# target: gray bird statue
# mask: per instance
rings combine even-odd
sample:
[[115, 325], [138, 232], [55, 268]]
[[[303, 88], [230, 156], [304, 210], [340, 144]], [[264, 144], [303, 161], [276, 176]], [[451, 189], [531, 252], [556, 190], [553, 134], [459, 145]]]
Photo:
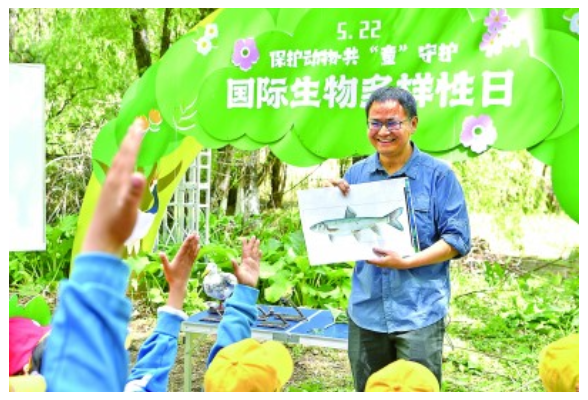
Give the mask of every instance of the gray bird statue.
[[233, 292], [235, 287], [238, 283], [237, 277], [230, 273], [226, 273], [219, 269], [215, 263], [212, 262], [208, 263], [203, 276], [203, 285], [205, 293], [209, 296], [220, 301], [221, 301], [221, 306], [223, 301], [230, 297]]

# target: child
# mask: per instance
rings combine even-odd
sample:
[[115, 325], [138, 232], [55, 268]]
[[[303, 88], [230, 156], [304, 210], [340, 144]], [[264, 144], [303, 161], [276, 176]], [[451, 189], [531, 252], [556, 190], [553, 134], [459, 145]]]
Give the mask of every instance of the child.
[[[236, 287], [232, 297], [227, 300], [225, 313], [218, 330], [218, 338], [210, 353], [207, 365], [210, 366], [205, 378], [206, 391], [275, 391], [283, 386], [292, 374], [292, 360], [284, 346], [275, 342], [260, 344], [251, 338], [251, 326], [257, 318], [256, 302], [259, 292], [255, 289], [258, 280], [261, 255], [259, 248], [259, 240], [254, 238], [242, 241], [242, 264], [233, 263], [235, 274], [239, 283]], [[165, 320], [169, 321], [174, 320], [172, 316], [166, 317], [160, 309], [158, 325], [154, 333], [142, 346], [126, 387], [126, 391], [166, 391], [169, 373], [174, 364], [177, 352], [177, 339], [181, 323], [187, 316], [176, 316], [175, 321], [166, 325]], [[172, 306], [178, 313], [183, 304], [183, 295], [178, 297], [178, 302]], [[185, 287], [189, 274], [185, 274], [185, 280], [177, 280], [185, 283], [179, 286]], [[170, 301], [172, 297], [172, 286], [170, 282]], [[166, 273], [166, 277], [170, 280], [170, 274]], [[190, 271], [185, 263], [185, 270]], [[227, 379], [228, 375], [235, 379]]]
[[579, 334], [573, 334], [550, 344], [543, 349], [540, 356], [539, 372], [545, 389], [549, 392], [579, 392]]
[[19, 317], [9, 318], [9, 386], [11, 390], [20, 392], [45, 391], [46, 387], [44, 378], [39, 374], [41, 369], [43, 352], [47, 338], [51, 329], [49, 326], [43, 326], [31, 319]]
[[278, 392], [290, 378], [293, 372], [293, 364], [290, 354], [281, 343], [270, 341], [262, 344], [251, 338], [251, 328], [257, 320], [257, 309], [256, 305], [259, 293], [256, 287], [258, 282], [261, 254], [259, 250], [259, 241], [254, 238], [250, 241], [244, 241], [242, 262], [239, 266], [233, 260], [233, 265], [237, 279], [239, 283], [231, 297], [225, 302], [225, 312], [222, 320], [218, 327], [217, 340], [212, 348], [208, 358], [204, 386], [206, 392]]
[[394, 362], [369, 377], [366, 387], [366, 392], [439, 392], [439, 386], [438, 381], [434, 374], [426, 367], [418, 363], [401, 359]]
[[136, 160], [147, 126], [146, 120], [137, 119], [129, 129], [106, 177], [91, 223], [84, 241], [81, 254], [76, 258], [70, 278], [61, 283], [58, 298], [58, 304], [52, 323], [52, 332], [48, 339], [41, 371], [47, 383], [47, 391], [123, 391], [128, 375], [128, 356], [125, 347], [125, 340], [131, 312], [131, 304], [125, 294], [130, 274], [129, 268], [120, 258], [124, 243], [133, 231], [146, 179], [140, 174], [134, 172]]
[[27, 318], [15, 317], [9, 319], [9, 376], [26, 375], [40, 372], [43, 349], [45, 344], [45, 340], [49, 334], [51, 328], [48, 326], [42, 326], [35, 321]]
[[177, 342], [182, 322], [189, 317], [182, 311], [188, 283], [193, 265], [200, 249], [199, 244], [199, 238], [195, 235], [190, 235], [184, 242], [174, 260], [170, 263], [164, 252], [160, 254], [165, 276], [169, 286], [169, 297], [166, 305], [158, 310], [158, 318], [157, 325], [153, 333], [141, 347], [136, 363], [132, 370], [125, 388], [126, 392], [162, 392], [167, 390], [169, 373], [175, 362], [177, 354]]
[[275, 392], [280, 391], [290, 378], [293, 372], [293, 364], [290, 354], [283, 344], [273, 341], [269, 341], [262, 344], [250, 337], [239, 341], [224, 348], [218, 352], [209, 367], [205, 375], [205, 391], [210, 392]]

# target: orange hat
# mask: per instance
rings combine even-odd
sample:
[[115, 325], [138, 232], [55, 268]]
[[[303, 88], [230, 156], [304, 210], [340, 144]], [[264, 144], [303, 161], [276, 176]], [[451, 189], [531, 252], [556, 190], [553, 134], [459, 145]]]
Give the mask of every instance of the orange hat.
[[540, 359], [539, 372], [545, 388], [548, 392], [576, 392], [579, 381], [579, 334], [573, 334], [552, 343], [544, 348], [541, 353]]
[[204, 384], [206, 392], [272, 392], [279, 391], [290, 378], [293, 372], [293, 362], [288, 350], [280, 343], [273, 341], [269, 341], [262, 344], [253, 339], [245, 339], [221, 350], [216, 356], [206, 372]]
[[439, 392], [439, 384], [434, 374], [427, 368], [422, 365], [415, 362], [404, 360], [397, 360], [374, 374], [369, 378], [366, 387], [366, 392]]

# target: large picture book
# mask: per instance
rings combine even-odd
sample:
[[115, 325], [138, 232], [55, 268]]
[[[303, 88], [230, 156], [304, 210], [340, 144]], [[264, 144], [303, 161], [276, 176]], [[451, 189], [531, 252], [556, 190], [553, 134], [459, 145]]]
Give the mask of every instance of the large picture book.
[[372, 249], [377, 248], [396, 251], [402, 256], [409, 256], [418, 251], [418, 239], [412, 205], [409, 182], [408, 178], [397, 178], [383, 181], [352, 185], [348, 195], [344, 197], [338, 188], [323, 188], [298, 191], [298, 200], [302, 225], [310, 263], [314, 265], [373, 259], [377, 257]]

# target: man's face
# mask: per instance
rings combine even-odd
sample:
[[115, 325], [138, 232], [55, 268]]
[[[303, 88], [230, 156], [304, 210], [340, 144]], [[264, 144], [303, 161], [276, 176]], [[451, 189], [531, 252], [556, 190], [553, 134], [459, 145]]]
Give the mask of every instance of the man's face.
[[412, 119], [408, 118], [404, 108], [395, 100], [383, 102], [374, 102], [369, 110], [368, 123], [368, 136], [372, 145], [380, 155], [391, 158], [399, 157], [410, 151], [410, 137], [415, 130], [418, 124], [418, 117], [413, 117]]

